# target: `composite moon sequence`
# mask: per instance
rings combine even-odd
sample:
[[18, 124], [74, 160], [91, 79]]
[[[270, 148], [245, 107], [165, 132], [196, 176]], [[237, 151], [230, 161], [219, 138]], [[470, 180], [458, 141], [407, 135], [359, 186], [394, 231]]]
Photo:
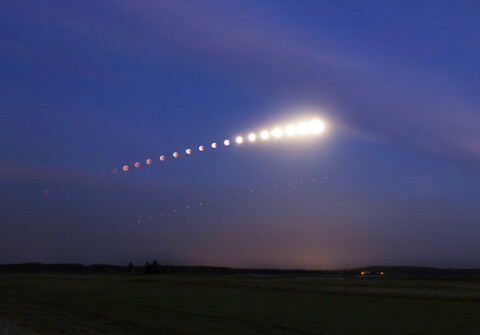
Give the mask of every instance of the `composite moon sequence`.
[[[454, 267], [478, 267], [480, 211], [475, 201], [480, 197], [480, 183], [478, 73], [478, 5], [461, 2], [355, 3], [312, 1], [149, 1], [140, 5], [108, 0], [104, 3], [37, 2], [5, 1], [1, 5], [0, 82], [0, 187], [1, 207], [0, 263], [37, 262], [119, 263], [145, 261], [146, 255], [156, 255], [161, 262], [252, 267], [339, 268], [378, 264]], [[134, 222], [137, 228], [126, 231], [121, 228]]]
[[480, 334], [480, 66], [480, 1], [408, 1], [230, 0], [54, 1], [0, 1], [0, 334], [249, 334]]
[[[288, 125], [283, 129], [279, 127], [275, 127], [270, 133], [268, 130], [262, 130], [258, 136], [263, 140], [268, 140], [271, 136], [279, 140], [283, 135], [285, 133], [287, 137], [293, 137], [296, 135], [317, 135], [325, 131], [326, 127], [325, 122], [319, 119], [314, 119], [308, 122], [303, 121], [295, 125]], [[249, 142], [255, 142], [257, 138], [257, 133], [248, 133], [247, 138]], [[235, 137], [235, 143], [240, 146], [244, 141], [243, 137], [239, 135]], [[230, 139], [226, 139], [222, 142], [225, 147], [229, 147], [231, 143]], [[215, 150], [218, 146], [216, 142], [212, 142], [210, 147]], [[188, 155], [192, 154], [193, 150], [189, 148], [184, 151]], [[177, 158], [181, 155], [176, 151], [171, 155], [175, 158]], [[206, 148], [202, 145], [198, 147], [198, 151], [203, 152]], [[160, 161], [165, 161], [166, 157], [165, 155], [160, 155]], [[152, 164], [152, 160], [149, 157], [146, 161], [147, 165]], [[129, 170], [128, 165], [124, 165], [123, 171], [128, 172]], [[142, 165], [138, 161], [134, 165], [137, 169]], [[115, 168], [112, 170], [115, 175], [119, 170]]]

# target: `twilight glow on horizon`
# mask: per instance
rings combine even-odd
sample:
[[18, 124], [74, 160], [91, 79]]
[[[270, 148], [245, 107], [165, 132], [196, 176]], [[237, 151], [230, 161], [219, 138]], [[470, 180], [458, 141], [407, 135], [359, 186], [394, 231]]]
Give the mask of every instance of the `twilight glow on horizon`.
[[138, 264], [154, 259], [163, 264], [285, 268], [329, 269], [374, 265], [410, 265], [444, 267], [480, 267], [480, 117], [479, 22], [480, 4], [473, 2], [431, 1], [254, 1], [171, 0], [58, 2], [5, 1], [0, 4], [0, 263], [43, 262]]

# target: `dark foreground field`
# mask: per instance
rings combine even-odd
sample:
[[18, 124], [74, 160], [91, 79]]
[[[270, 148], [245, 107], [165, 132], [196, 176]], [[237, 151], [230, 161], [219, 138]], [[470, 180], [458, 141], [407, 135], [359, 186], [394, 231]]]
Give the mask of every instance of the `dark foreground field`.
[[0, 274], [0, 333], [95, 334], [367, 334], [375, 333], [398, 334], [480, 334], [480, 281], [428, 279], [357, 278], [331, 278], [294, 276], [216, 275], [187, 275], [169, 274], [145, 276], [136, 275]]

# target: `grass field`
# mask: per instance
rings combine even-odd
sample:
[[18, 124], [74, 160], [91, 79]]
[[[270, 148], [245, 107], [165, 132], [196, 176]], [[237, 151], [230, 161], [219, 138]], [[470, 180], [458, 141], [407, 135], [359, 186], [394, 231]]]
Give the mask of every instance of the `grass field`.
[[356, 278], [331, 278], [294, 276], [216, 275], [185, 275], [169, 274], [145, 276], [141, 275], [0, 274], [0, 333], [31, 334], [38, 332], [49, 334], [368, 334], [375, 333], [398, 334], [480, 334], [480, 281], [428, 279]]

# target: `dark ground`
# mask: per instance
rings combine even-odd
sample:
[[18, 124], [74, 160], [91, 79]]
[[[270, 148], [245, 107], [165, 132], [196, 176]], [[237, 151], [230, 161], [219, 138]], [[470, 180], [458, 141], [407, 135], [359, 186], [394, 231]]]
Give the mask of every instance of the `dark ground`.
[[395, 278], [382, 277], [364, 278], [352, 276], [300, 275], [289, 274], [273, 275], [235, 274], [224, 275], [204, 274], [56, 274], [52, 273], [24, 274], [0, 274], [0, 325], [0, 332], [15, 334], [38, 332], [46, 334], [354, 334], [386, 333], [391, 334], [480, 334], [480, 280], [455, 277], [448, 279], [438, 277], [416, 278], [409, 277]]

